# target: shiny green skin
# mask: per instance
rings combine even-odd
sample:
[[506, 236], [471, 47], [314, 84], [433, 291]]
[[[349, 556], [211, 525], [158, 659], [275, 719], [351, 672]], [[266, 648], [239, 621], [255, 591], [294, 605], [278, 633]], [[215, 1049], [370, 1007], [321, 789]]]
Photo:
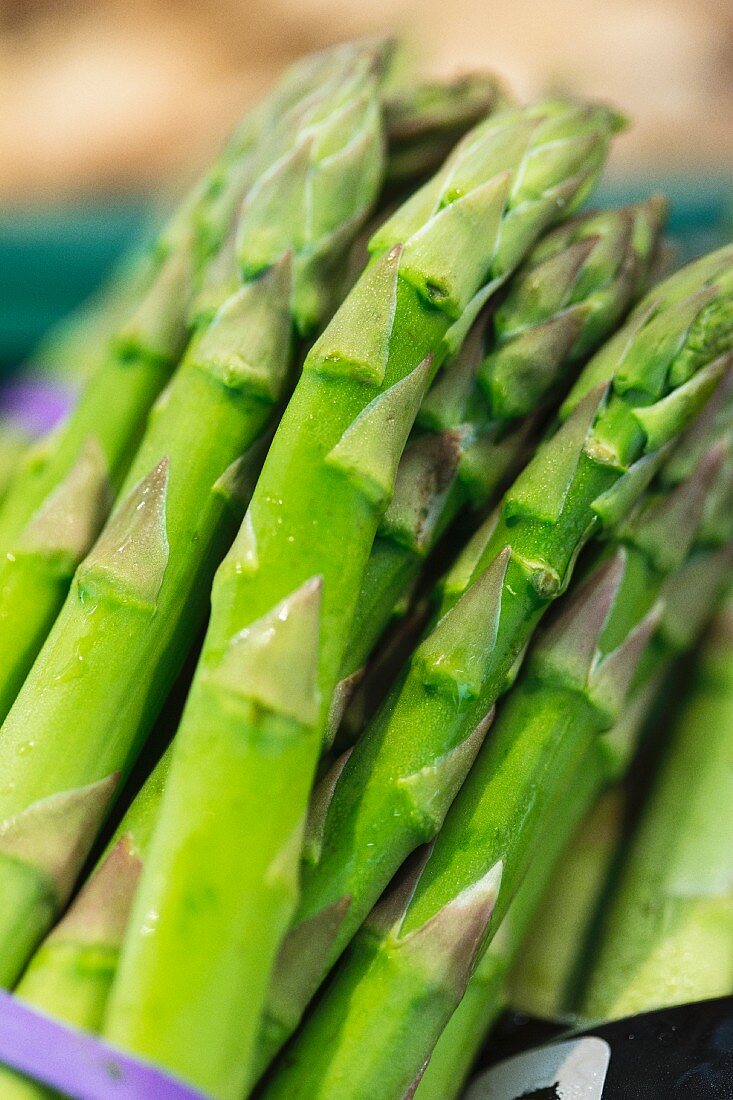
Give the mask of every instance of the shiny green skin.
[[479, 961], [462, 998], [440, 1036], [415, 1093], [416, 1100], [452, 1100], [462, 1095], [467, 1078], [491, 1027], [508, 1003], [508, 979], [548, 886], [568, 844], [597, 792], [596, 776], [583, 760], [562, 798], [560, 806], [554, 807], [543, 827], [543, 843], [534, 855], [519, 889], [499, 929]]
[[[387, 937], [365, 935], [290, 1050], [287, 1062], [269, 1085], [268, 1096], [334, 1097], [349, 1079], [347, 1096], [366, 1096], [374, 1079], [383, 1083], [385, 1096], [400, 1096], [419, 1071], [465, 987], [464, 980], [435, 977], [412, 960], [414, 933], [425, 932], [433, 918], [447, 920], [451, 905], [505, 855], [502, 846], [513, 842], [512, 815], [521, 823], [525, 807], [517, 792], [530, 778], [529, 755], [533, 742], [543, 782], [535, 797], [542, 803], [557, 772], [547, 766], [548, 750], [566, 751], [578, 753], [594, 712], [603, 729], [604, 707], [564, 683], [538, 695], [547, 718], [538, 723], [536, 710], [514, 693], [501, 720], [505, 738], [495, 729], [446, 821], [442, 821], [455, 790], [455, 773], [447, 771], [451, 750], [465, 744], [502, 690], [545, 607], [564, 590], [580, 547], [601, 522], [617, 523], [648, 483], [656, 451], [683, 430], [722, 376], [721, 356], [733, 343], [733, 249], [700, 260], [657, 288], [639, 307], [628, 325], [589, 363], [566, 405], [566, 422], [542, 447], [505, 497], [500, 516], [475, 565], [464, 598], [448, 591], [443, 609], [453, 609], [452, 635], [446, 615], [418, 648], [409, 668], [342, 770], [329, 805], [315, 863], [304, 867], [301, 923], [347, 896], [351, 901], [331, 942], [320, 945], [325, 971], [342, 950], [408, 853], [440, 832], [405, 912]], [[460, 613], [473, 588], [489, 568], [496, 571], [503, 547], [510, 551], [498, 592], [493, 585], [486, 613], [496, 618], [493, 644], [477, 637], [477, 620]], [[517, 831], [517, 858], [506, 865], [492, 926], [500, 920], [521, 877], [528, 831]], [[606, 643], [625, 635], [647, 610], [636, 595], [631, 608], [621, 602]], [[528, 741], [526, 752], [502, 758], [513, 742], [508, 717], [516, 709]], [[484, 794], [494, 764], [507, 805]], [[625, 584], [639, 593], [646, 568], [630, 568]], [[466, 653], [466, 638], [473, 638], [482, 656]], [[455, 656], [437, 644], [451, 637]], [[416, 776], [428, 777], [414, 797]]]
[[[295, 365], [297, 329], [312, 327], [314, 304], [327, 308], [327, 281], [312, 256], [341, 255], [345, 233], [356, 232], [378, 194], [383, 168], [382, 132], [374, 69], [382, 64], [378, 49], [337, 48], [340, 65], [315, 96], [308, 92], [267, 138], [260, 158], [267, 163], [273, 149], [289, 148], [280, 176], [265, 171], [249, 189], [238, 225], [242, 287], [224, 303], [207, 329], [191, 343], [184, 362], [154, 412], [120, 495], [120, 501], [95, 548], [79, 567], [66, 602], [3, 727], [0, 752], [6, 784], [0, 797], [0, 819], [24, 812], [36, 802], [129, 770], [204, 620], [213, 576], [234, 534], [262, 460], [262, 439], [273, 421]], [[0, 915], [0, 980], [11, 984], [22, 968], [30, 941], [40, 938], [48, 926], [48, 911], [35, 900], [38, 872], [28, 875], [29, 864], [0, 856], [2, 892], [18, 882], [19, 898]], [[308, 237], [293, 206], [292, 178], [312, 196], [313, 216]], [[344, 207], [332, 206], [332, 173], [341, 167], [353, 185]], [[93, 830], [75, 856], [79, 868], [94, 839]], [[28, 932], [23, 945], [12, 934], [17, 919]], [[283, 214], [273, 241], [273, 210]]]
[[[269, 453], [242, 530], [214, 585], [211, 625], [179, 733], [169, 782], [111, 1002], [106, 1032], [112, 1040], [166, 1066], [216, 1096], [239, 1096], [250, 1076], [252, 1051], [274, 956], [294, 910], [303, 822], [332, 695], [338, 677], [364, 568], [378, 525], [390, 498], [397, 464], [426, 387], [448, 351], [456, 349], [489, 293], [515, 269], [540, 232], [586, 194], [617, 120], [606, 111], [552, 103], [495, 116], [468, 134], [439, 174], [406, 202], [372, 238], [372, 262], [310, 353]], [[521, 170], [533, 148], [539, 176], [524, 177]], [[146, 915], [152, 907], [160, 916], [151, 935]]]
[[[17, 997], [42, 1012], [79, 1029], [97, 1033], [101, 1024], [109, 992], [116, 972], [122, 940], [120, 910], [126, 911], [130, 905], [140, 867], [144, 863], [168, 772], [170, 748], [161, 759], [124, 815], [91, 877], [109, 875], [102, 890], [92, 896], [82, 890], [70, 907], [64, 920], [37, 948], [14, 991]], [[9, 1100], [35, 1100], [51, 1095], [43, 1086], [0, 1066], [0, 1095]], [[125, 848], [122, 858], [119, 848], [121, 841]]]
[[[240, 286], [233, 246], [239, 210], [249, 187], [283, 156], [287, 156], [300, 127], [302, 103], [322, 97], [344, 73], [359, 48], [347, 45], [295, 66], [302, 79], [293, 85], [293, 73], [287, 74], [275, 91], [246, 118], [218, 161], [188, 199], [156, 245], [152, 256], [139, 260], [134, 278], [139, 304], [128, 304], [126, 321], [119, 320], [108, 341], [110, 351], [88, 381], [70, 418], [58, 431], [31, 449], [0, 513], [0, 542], [10, 554], [0, 565], [0, 720], [5, 718], [64, 601], [76, 569], [95, 540], [110, 508], [114, 494], [101, 492], [93, 523], [84, 524], [84, 539], [74, 539], [73, 551], [57, 544], [60, 535], [46, 528], [41, 539], [28, 537], [43, 510], [65, 486], [85, 448], [92, 442], [99, 448], [99, 479], [118, 490], [146, 429], [146, 421], [154, 401], [180, 360], [188, 340], [196, 341], [211, 323], [217, 310]], [[293, 310], [298, 329], [310, 333], [330, 312], [321, 284], [335, 279], [335, 255], [340, 256], [358, 227], [350, 224], [322, 249], [314, 239], [301, 240], [302, 228], [288, 225], [296, 251], [296, 266], [312, 252], [317, 261], [310, 275], [299, 268]], [[63, 514], [83, 517], [88, 509], [85, 499], [75, 500], [67, 487]], [[335, 224], [361, 218], [357, 205], [351, 210], [334, 210]], [[360, 121], [353, 118], [354, 138], [360, 137]], [[357, 197], [361, 194], [357, 176], [350, 181]], [[122, 297], [135, 299], [128, 287], [122, 286]], [[303, 289], [308, 277], [314, 286], [307, 296]], [[288, 221], [298, 216], [291, 208]]]
[[399, 605], [409, 594], [428, 556], [462, 508], [485, 509], [510, 477], [518, 471], [528, 450], [528, 420], [559, 393], [569, 374], [608, 337], [643, 290], [656, 254], [665, 204], [654, 200], [638, 206], [582, 215], [550, 233], [533, 250], [511, 283], [508, 295], [488, 323], [486, 360], [480, 334], [463, 348], [455, 362], [447, 364], [417, 418], [422, 430], [413, 446], [425, 448], [427, 433], [450, 440], [452, 431], [461, 433], [454, 449], [449, 443], [413, 470], [385, 516], [366, 567], [350, 641], [342, 669], [342, 679], [353, 675], [364, 663]]
[[688, 698], [684, 700], [671, 744], [634, 836], [604, 921], [596, 956], [579, 1009], [586, 1017], [607, 1019], [733, 992], [733, 892], [731, 888], [731, 852], [733, 848], [733, 788], [733, 640], [730, 602], [716, 620], [698, 664]]
[[[675, 657], [695, 646], [705, 623], [712, 615], [728, 582], [731, 557], [729, 542], [733, 525], [726, 488], [727, 476], [719, 476], [691, 557], [662, 585], [662, 597], [670, 593], [659, 628], [642, 656], [637, 683], [619, 721], [606, 733], [594, 739], [574, 778], [566, 783], [551, 822], [541, 830], [543, 841], [535, 850], [525, 876], [505, 918], [472, 975], [463, 998], [439, 1038], [416, 1094], [421, 1100], [448, 1100], [461, 1094], [467, 1075], [493, 1022], [507, 1001], [530, 1014], [555, 1017], [576, 1009], [573, 986], [598, 890], [618, 837], [617, 799], [593, 811], [591, 825], [584, 819], [579, 835], [575, 831], [604, 787], [620, 781], [630, 765], [650, 711]], [[660, 479], [668, 489], [680, 483], [691, 473], [705, 446], [730, 429], [732, 405], [729, 394], [723, 394], [722, 409], [713, 411], [711, 401], [663, 468]], [[587, 829], [598, 825], [601, 812], [600, 833], [594, 833], [589, 850]], [[541, 959], [541, 975], [532, 970], [533, 958]], [[713, 520], [726, 518], [722, 529]]]

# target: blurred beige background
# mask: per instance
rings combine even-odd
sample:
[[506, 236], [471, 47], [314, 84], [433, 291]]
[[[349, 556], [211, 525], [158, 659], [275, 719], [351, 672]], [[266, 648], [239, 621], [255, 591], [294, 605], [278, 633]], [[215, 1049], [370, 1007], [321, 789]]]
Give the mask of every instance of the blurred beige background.
[[418, 71], [452, 73], [483, 67], [496, 69], [518, 95], [525, 98], [552, 89], [611, 99], [631, 114], [635, 125], [614, 151], [618, 168], [649, 165], [668, 171], [727, 167], [733, 160], [733, 0], [84, 0], [0, 0], [0, 201], [65, 197], [99, 191], [137, 191], [194, 169], [208, 158], [239, 114], [285, 64], [300, 53], [340, 38], [376, 31], [404, 31], [410, 35], [409, 52]]

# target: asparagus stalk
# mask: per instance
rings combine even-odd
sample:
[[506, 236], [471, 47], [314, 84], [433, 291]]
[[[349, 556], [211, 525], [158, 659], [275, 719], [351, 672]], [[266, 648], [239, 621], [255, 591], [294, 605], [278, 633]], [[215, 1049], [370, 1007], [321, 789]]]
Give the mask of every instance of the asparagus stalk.
[[568, 989], [580, 955], [579, 946], [586, 942], [589, 927], [607, 882], [609, 873], [621, 841], [624, 808], [621, 788], [615, 787], [604, 794], [581, 823], [538, 906], [538, 919], [534, 921], [510, 981], [507, 1000], [519, 1011], [549, 1019], [559, 1019], [568, 1013]]
[[466, 1080], [487, 1034], [509, 1000], [508, 982], [513, 964], [520, 950], [523, 958], [527, 950], [526, 941], [527, 933], [571, 834], [579, 823], [585, 809], [596, 793], [595, 777], [582, 760], [569, 786], [573, 797], [562, 799], [560, 807], [555, 807], [543, 835], [542, 849], [534, 857], [499, 929], [478, 963], [461, 1000], [440, 1036], [415, 1092], [416, 1100], [451, 1100], [462, 1095]]
[[690, 697], [684, 702], [671, 748], [634, 837], [617, 890], [612, 898], [596, 959], [581, 1006], [583, 1013], [593, 1018], [614, 1018], [652, 1009], [733, 992], [733, 896], [731, 868], [733, 845], [733, 657], [733, 606], [729, 601], [717, 618], [699, 662]]
[[[123, 817], [99, 863], [65, 914], [36, 951], [15, 989], [18, 998], [41, 1011], [80, 1029], [95, 1032], [100, 1028], [109, 991], [116, 971], [121, 944], [160, 802], [170, 760], [170, 748], [161, 759]], [[0, 1094], [6, 1100], [36, 1100], [49, 1094], [45, 1087], [0, 1066]]]
[[[363, 664], [401, 601], [405, 601], [428, 555], [462, 507], [485, 508], [509, 476], [517, 471], [525, 455], [533, 412], [553, 398], [574, 366], [603, 343], [644, 288], [656, 254], [665, 207], [661, 200], [655, 199], [638, 206], [580, 216], [546, 236], [533, 250], [510, 286], [507, 297], [490, 320], [489, 352], [485, 355], [480, 323], [452, 363], [448, 363], [423, 403], [417, 422], [425, 429], [408, 447], [398, 470], [395, 494], [383, 520], [366, 568], [349, 645], [343, 664], [338, 703], [343, 706]], [[333, 718], [336, 725], [340, 707], [335, 707]]]
[[[65, 605], [5, 723], [0, 751], [5, 782], [0, 799], [0, 879], [6, 903], [0, 917], [0, 979], [11, 983], [70, 890], [121, 774], [130, 766], [205, 616], [212, 576], [237, 526], [262, 457], [259, 443], [288, 384], [294, 357], [293, 332], [311, 325], [315, 301], [327, 302], [326, 261], [365, 217], [378, 191], [382, 167], [382, 131], [376, 89], [384, 51], [372, 47], [336, 52], [342, 63], [315, 96], [307, 89], [295, 128], [287, 115], [281, 123], [291, 137], [290, 152], [256, 180], [247, 194], [238, 228], [240, 263], [247, 279], [192, 347], [150, 422], [115, 511], [95, 546], [78, 570]], [[343, 201], [333, 202], [334, 175], [350, 185]], [[306, 232], [297, 203], [307, 194], [311, 211]], [[45, 850], [52, 820], [66, 822]], [[278, 146], [283, 136], [277, 131], [266, 139]]]
[[123, 817], [98, 865], [63, 917], [38, 948], [15, 989], [17, 997], [53, 1016], [85, 1030], [98, 1031], [116, 969], [123, 937], [141, 870], [145, 860], [168, 773], [171, 753], [170, 747], [160, 760]]
[[[273, 958], [294, 908], [304, 814], [366, 561], [382, 514], [390, 500], [397, 464], [424, 392], [448, 350], [456, 350], [485, 300], [511, 274], [540, 233], [585, 197], [604, 158], [616, 118], [607, 110], [552, 101], [491, 118], [469, 133], [440, 172], [389, 219], [371, 241], [372, 262], [306, 359], [302, 377], [278, 430], [240, 534], [215, 580], [210, 629], [177, 739], [171, 774], [111, 1000], [107, 1034], [114, 1040], [156, 1061], [217, 1096], [240, 1095], [250, 1075], [251, 1054]], [[148, 915], [153, 909], [158, 915], [152, 932]]]
[[[470, 979], [463, 998], [440, 1037], [415, 1095], [422, 1100], [448, 1100], [458, 1095], [490, 1027], [507, 1000], [528, 1013], [556, 1018], [576, 1009], [575, 980], [592, 916], [619, 828], [619, 794], [612, 790], [593, 812], [590, 808], [605, 785], [619, 782], [630, 765], [648, 717], [676, 656], [693, 648], [726, 587], [731, 563], [731, 511], [724, 491], [716, 495], [720, 515], [728, 515], [727, 546], [709, 542], [709, 523], [704, 519], [693, 554], [662, 586], [663, 616], [659, 627], [641, 659], [646, 670], [612, 729], [596, 738], [562, 799], [505, 918]], [[663, 471], [666, 481], [675, 469], [680, 474], [682, 455], [694, 453], [689, 432]], [[592, 814], [591, 826], [584, 822], [577, 841], [568, 839], [585, 813]], [[554, 873], [559, 852], [566, 847], [558, 872]], [[719, 488], [725, 490], [726, 478], [721, 476]]]
[[[198, 312], [188, 356], [218, 321], [203, 345], [207, 350], [243, 322], [246, 304], [231, 300], [242, 283], [233, 263], [238, 214], [246, 188], [260, 210], [264, 200], [256, 192], [257, 179], [268, 192], [276, 190], [267, 174], [273, 164], [296, 180], [307, 140], [302, 115], [358, 61], [358, 47], [347, 46], [295, 67], [305, 78], [298, 100], [291, 76], [248, 118], [198, 192], [165, 233], [158, 249], [167, 255], [137, 313], [114, 337], [115, 354], [92, 379], [68, 422], [57, 435], [41, 442], [42, 462], [34, 448], [0, 515], [0, 542], [7, 551], [0, 567], [0, 720], [5, 717], [59, 611], [75, 571], [92, 546], [110, 509], [112, 492], [131, 460], [152, 401], [179, 357], [189, 329], [187, 314], [193, 292], [208, 267], [217, 275], [217, 294], [208, 286], [208, 311]], [[343, 209], [335, 206], [332, 221], [317, 208], [312, 215], [324, 225], [294, 227], [297, 211], [289, 210], [288, 230], [296, 247], [295, 265], [310, 269], [310, 275], [295, 271], [293, 311], [304, 331], [317, 326], [327, 314], [322, 283], [333, 274], [334, 258], [356, 230], [348, 221], [352, 214], [359, 220], [361, 150], [358, 135], [349, 166], [343, 156], [332, 156], [330, 172], [354, 171], [355, 212], [344, 203], [342, 235], [332, 239]], [[219, 259], [211, 259], [218, 249], [233, 262], [225, 280], [219, 280]], [[224, 371], [235, 369], [236, 363], [223, 361], [232, 349], [219, 349]], [[327, 168], [320, 171], [322, 192], [331, 184]], [[359, 130], [360, 120], [344, 118], [343, 127]], [[145, 470], [134, 467], [138, 480], [165, 452], [161, 451]], [[301, 148], [300, 165], [291, 159], [293, 146]], [[314, 158], [326, 162], [332, 152], [314, 152]], [[155, 350], [164, 336], [170, 351]], [[304, 301], [306, 283], [312, 302]], [[129, 475], [123, 491], [131, 487]]]
[[[639, 307], [628, 325], [589, 363], [566, 406], [566, 418], [507, 493], [493, 532], [477, 553], [474, 569], [463, 570], [465, 592], [446, 591], [442, 618], [417, 649], [400, 682], [331, 785], [314, 823], [311, 861], [303, 870], [303, 898], [271, 992], [267, 1048], [272, 1049], [297, 1021], [302, 1007], [408, 853], [443, 829], [402, 920], [388, 937], [358, 951], [302, 1034], [272, 1093], [295, 1086], [296, 1065], [305, 1088], [328, 1090], [350, 1064], [369, 1078], [410, 1085], [445, 1023], [484, 936], [498, 888], [501, 853], [489, 864], [478, 838], [475, 852], [462, 833], [452, 853], [453, 838], [472, 817], [471, 798], [480, 810], [486, 800], [477, 794], [484, 772], [479, 768], [451, 816], [451, 828], [442, 821], [480, 746], [494, 704], [545, 608], [567, 583], [579, 550], [594, 529], [619, 520], [650, 480], [662, 447], [683, 430], [720, 379], [733, 335], [730, 314], [733, 250], [725, 249], [689, 267], [660, 286]], [[435, 979], [433, 1013], [426, 1008], [427, 992], [409, 968], [413, 942], [426, 948], [464, 907], [467, 943], [471, 921], [478, 921], [473, 947], [458, 953], [451, 974], [450, 956], [441, 955], [446, 974]], [[317, 1052], [319, 1029], [331, 1026], [343, 1041]], [[499, 895], [499, 914], [515, 887], [510, 872]], [[387, 976], [390, 966], [407, 969], [393, 989]], [[354, 1056], [353, 1042], [363, 1042], [373, 1057]], [[351, 988], [355, 972], [368, 969], [357, 989]], [[400, 1058], [391, 1044], [402, 1025]], [[360, 1085], [349, 1075], [349, 1095], [359, 1095]], [[388, 1010], [380, 995], [389, 988], [394, 998]], [[499, 739], [492, 737], [486, 759], [491, 761]], [[412, 1013], [420, 1001], [424, 1010], [417, 1026]], [[370, 1027], [381, 1011], [380, 1037]], [[529, 713], [527, 730], [542, 734]], [[634, 602], [637, 617], [650, 608]], [[333, 1013], [344, 1014], [337, 1028]]]

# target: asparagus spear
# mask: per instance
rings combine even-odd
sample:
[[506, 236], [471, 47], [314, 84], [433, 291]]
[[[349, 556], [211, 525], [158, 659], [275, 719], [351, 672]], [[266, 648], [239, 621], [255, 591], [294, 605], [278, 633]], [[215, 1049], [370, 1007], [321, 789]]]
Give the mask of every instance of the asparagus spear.
[[[594, 813], [590, 852], [587, 841], [588, 826], [584, 823], [580, 842], [567, 840], [606, 784], [618, 783], [630, 765], [648, 715], [676, 657], [693, 648], [726, 587], [731, 563], [732, 513], [725, 493], [727, 477], [721, 476], [716, 511], [728, 518], [727, 531], [719, 529], [712, 541], [709, 521], [704, 519], [692, 556], [662, 585], [663, 617], [659, 627], [641, 660], [643, 674], [614, 727], [594, 740], [573, 780], [568, 783], [539, 848], [501, 926], [479, 962], [460, 1003], [437, 1042], [416, 1094], [421, 1100], [449, 1100], [460, 1093], [469, 1070], [493, 1021], [507, 1000], [532, 1014], [556, 1017], [577, 1008], [572, 992], [592, 905], [617, 832], [619, 798], [613, 790]], [[674, 482], [686, 467], [681, 460], [695, 452], [693, 432], [688, 433], [663, 471], [663, 480]], [[553, 875], [558, 853], [567, 846], [558, 874]], [[708, 424], [714, 438], [719, 421]]]
[[511, 976], [507, 999], [519, 1011], [549, 1019], [559, 1019], [568, 1013], [567, 989], [579, 957], [579, 946], [585, 942], [591, 921], [606, 884], [611, 867], [620, 845], [623, 821], [624, 803], [621, 788], [615, 787], [604, 794], [585, 817], [553, 875], [553, 882], [544, 893], [537, 908], [539, 919], [532, 922], [531, 931], [523, 946], [517, 967]]
[[[0, 541], [8, 551], [0, 567], [0, 719], [5, 717], [57, 615], [75, 571], [97, 537], [111, 504], [110, 481], [116, 486], [131, 459], [150, 405], [178, 358], [188, 331], [186, 315], [193, 289], [208, 266], [218, 272], [218, 261], [209, 263], [218, 246], [234, 261], [238, 214], [247, 185], [255, 207], [265, 218], [255, 185], [260, 179], [265, 192], [278, 191], [267, 175], [273, 165], [296, 181], [306, 159], [302, 151], [307, 143], [302, 116], [354, 66], [358, 72], [359, 47], [346, 46], [296, 67], [317, 84], [305, 82], [298, 100], [291, 76], [247, 119], [193, 200], [177, 215], [157, 249], [168, 254], [133, 319], [116, 334], [114, 355], [94, 377], [61, 433], [41, 442], [42, 462], [34, 448], [0, 515]], [[299, 211], [289, 209], [283, 241], [290, 232], [296, 249], [293, 312], [302, 330], [314, 329], [328, 313], [322, 283], [333, 275], [334, 258], [357, 229], [348, 219], [360, 217], [360, 166], [364, 158], [357, 135], [350, 166], [343, 155], [333, 156], [328, 168], [319, 171], [321, 193], [334, 184], [327, 174], [354, 171], [355, 210], [334, 205], [333, 219], [321, 208], [313, 208], [313, 225], [294, 226]], [[206, 349], [241, 323], [246, 304], [232, 301], [242, 281], [234, 267], [215, 298], [209, 286], [209, 311], [198, 314], [187, 362], [218, 316], [217, 326], [203, 344]], [[248, 273], [246, 254], [241, 261], [248, 281], [263, 269], [258, 258]], [[151, 341], [162, 336], [169, 340], [176, 338], [164, 356]], [[343, 118], [342, 127], [359, 129], [359, 118]], [[162, 450], [143, 471], [135, 464], [137, 480], [163, 455]], [[170, 270], [185, 274], [185, 286], [169, 277]], [[324, 149], [313, 157], [325, 162], [332, 153]], [[301, 148], [300, 165], [292, 159], [293, 146]], [[244, 220], [248, 227], [256, 214], [249, 213]], [[251, 236], [262, 235], [261, 227], [254, 226]], [[123, 488], [128, 491], [132, 482], [128, 475]], [[262, 128], [267, 136], [257, 142]], [[234, 359], [224, 369], [235, 369]], [[222, 348], [216, 354], [232, 354]]]
[[[114, 1040], [172, 1069], [217, 1096], [239, 1095], [250, 1075], [250, 1057], [273, 957], [293, 911], [304, 813], [366, 560], [379, 522], [391, 495], [397, 464], [425, 389], [448, 350], [457, 348], [484, 301], [513, 270], [541, 232], [585, 197], [602, 162], [616, 118], [606, 109], [546, 101], [526, 110], [503, 112], [480, 125], [463, 140], [436, 178], [410, 198], [371, 239], [372, 262], [306, 359], [304, 371], [278, 431], [239, 536], [215, 580], [211, 624], [177, 740], [171, 775], [123, 953], [106, 1031]], [[149, 911], [159, 914], [151, 932]]]
[[[665, 208], [662, 200], [654, 199], [638, 206], [580, 216], [546, 236], [533, 250], [510, 286], [507, 297], [490, 320], [489, 353], [485, 356], [480, 324], [429, 392], [417, 420], [426, 431], [409, 444], [398, 470], [395, 495], [383, 520], [364, 575], [349, 645], [342, 667], [338, 704], [343, 706], [363, 664], [385, 628], [397, 604], [406, 599], [428, 554], [462, 507], [485, 508], [510, 473], [515, 473], [525, 454], [530, 416], [553, 397], [574, 365], [593, 352], [616, 327], [631, 304], [643, 290], [655, 257]], [[337, 723], [340, 706], [334, 707], [333, 722]]]
[[[248, 280], [221, 308], [210, 327], [194, 343], [152, 419], [122, 491], [121, 501], [94, 548], [79, 568], [66, 603], [4, 725], [0, 753], [5, 781], [0, 798], [0, 879], [5, 903], [0, 918], [0, 979], [11, 983], [68, 893], [119, 779], [133, 760], [204, 618], [212, 576], [241, 516], [249, 484], [261, 464], [260, 440], [288, 383], [294, 352], [293, 329], [307, 325], [315, 299], [326, 301], [323, 271], [331, 247], [340, 254], [344, 238], [357, 228], [377, 194], [382, 169], [382, 136], [376, 86], [384, 52], [371, 46], [354, 52], [337, 51], [343, 63], [316, 97], [307, 90], [288, 155], [257, 179], [248, 192], [239, 225], [240, 261]], [[347, 198], [333, 203], [334, 175], [349, 182]], [[296, 203], [307, 193], [311, 214], [306, 233]], [[51, 820], [66, 822], [45, 851]], [[287, 115], [281, 122], [286, 131], [294, 129]], [[282, 134], [276, 132], [267, 139], [279, 144]]]
[[606, 918], [598, 953], [581, 1006], [584, 1013], [593, 1018], [613, 1018], [659, 1007], [726, 994], [733, 991], [733, 896], [731, 869], [733, 845], [733, 656], [733, 606], [729, 600], [717, 619], [700, 659], [691, 694], [683, 705], [670, 750], [634, 838]]
[[[170, 748], [161, 759], [123, 817], [98, 865], [65, 914], [36, 951], [15, 989], [18, 998], [45, 1013], [83, 1030], [97, 1031], [100, 1026], [109, 991], [115, 974], [122, 940], [166, 780], [170, 756]], [[36, 1100], [49, 1094], [45, 1087], [0, 1066], [0, 1095], [6, 1100]]]
[[582, 760], [569, 786], [573, 797], [562, 799], [560, 807], [555, 807], [543, 835], [542, 851], [536, 853], [499, 929], [478, 963], [461, 1000], [440, 1036], [415, 1092], [416, 1100], [451, 1100], [462, 1095], [466, 1080], [487, 1034], [508, 1001], [508, 981], [512, 966], [520, 950], [523, 958], [527, 949], [525, 941], [528, 930], [571, 834], [579, 823], [585, 809], [596, 793], [595, 777]]
[[147, 853], [169, 768], [171, 752], [169, 747], [123, 817], [97, 867], [66, 913], [37, 950], [15, 989], [18, 997], [53, 1016], [86, 1030], [97, 1031], [101, 1025], [108, 994], [115, 974], [123, 936], [141, 870]]
[[[463, 569], [463, 596], [450, 588], [444, 596], [444, 614], [416, 651], [400, 682], [319, 803], [313, 830], [312, 861], [303, 870], [303, 898], [271, 992], [269, 1029], [263, 1045], [271, 1051], [294, 1025], [306, 1001], [410, 850], [434, 837], [479, 748], [494, 704], [542, 613], [567, 582], [580, 547], [597, 526], [617, 520], [650, 481], [661, 447], [681, 432], [719, 380], [733, 336], [730, 312], [733, 249], [722, 249], [663, 283], [641, 304], [627, 326], [588, 364], [566, 405], [566, 420], [541, 448], [505, 496], [502, 512], [485, 546], [478, 545], [474, 569]], [[468, 868], [441, 866], [441, 855], [466, 814], [481, 779], [474, 780], [452, 816], [454, 829], [443, 828], [401, 926], [404, 933], [425, 925], [425, 945], [467, 902], [462, 889], [477, 902], [468, 909], [483, 916], [475, 947], [482, 941], [498, 882], [498, 869], [476, 855], [483, 869]], [[407, 1047], [394, 1062], [390, 1030], [383, 1026], [380, 1040], [371, 1031], [367, 1045], [377, 1060], [390, 1048], [390, 1067], [380, 1066], [377, 1076], [416, 1072], [450, 1011], [445, 987], [439, 988], [434, 1017], [425, 1011], [422, 1025], [402, 1034]], [[332, 1053], [335, 1076], [342, 1072], [359, 1029], [351, 1026], [361, 1012], [365, 1029], [382, 1000], [363, 979], [340, 1032], [345, 1042]], [[334, 1019], [323, 1007], [302, 1034], [297, 1049], [310, 1052], [309, 1071], [293, 1059], [314, 1090], [319, 1071], [329, 1074], [326, 1052], [315, 1053], [311, 1039]], [[373, 977], [392, 963], [399, 969], [399, 946], [421, 938], [394, 933], [383, 952], [374, 947]], [[407, 974], [389, 1016], [411, 1020], [410, 984]], [[338, 987], [345, 992], [365, 958], [356, 954], [353, 965], [344, 970]], [[361, 1054], [357, 1060], [374, 1081], [375, 1062]], [[461, 984], [460, 964], [457, 976], [444, 975], [454, 992]], [[328, 1003], [346, 1013], [341, 996], [333, 992]], [[281, 1089], [294, 1084], [292, 1072], [283, 1071]], [[513, 889], [510, 875], [498, 907]], [[634, 603], [637, 616], [650, 608]]]

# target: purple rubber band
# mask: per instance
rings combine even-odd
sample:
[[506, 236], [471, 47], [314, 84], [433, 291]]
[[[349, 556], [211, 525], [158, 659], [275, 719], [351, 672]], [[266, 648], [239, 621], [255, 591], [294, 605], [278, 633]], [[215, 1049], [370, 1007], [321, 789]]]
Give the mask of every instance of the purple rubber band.
[[98, 1037], [75, 1030], [25, 1005], [5, 991], [0, 990], [0, 1062], [30, 1078], [75, 1100], [203, 1100], [203, 1094], [174, 1079], [161, 1070], [138, 1060], [106, 1043]]
[[25, 432], [32, 436], [39, 436], [52, 429], [70, 410], [74, 402], [75, 395], [67, 388], [47, 380], [23, 378], [8, 381], [0, 390], [0, 414], [12, 420]]

